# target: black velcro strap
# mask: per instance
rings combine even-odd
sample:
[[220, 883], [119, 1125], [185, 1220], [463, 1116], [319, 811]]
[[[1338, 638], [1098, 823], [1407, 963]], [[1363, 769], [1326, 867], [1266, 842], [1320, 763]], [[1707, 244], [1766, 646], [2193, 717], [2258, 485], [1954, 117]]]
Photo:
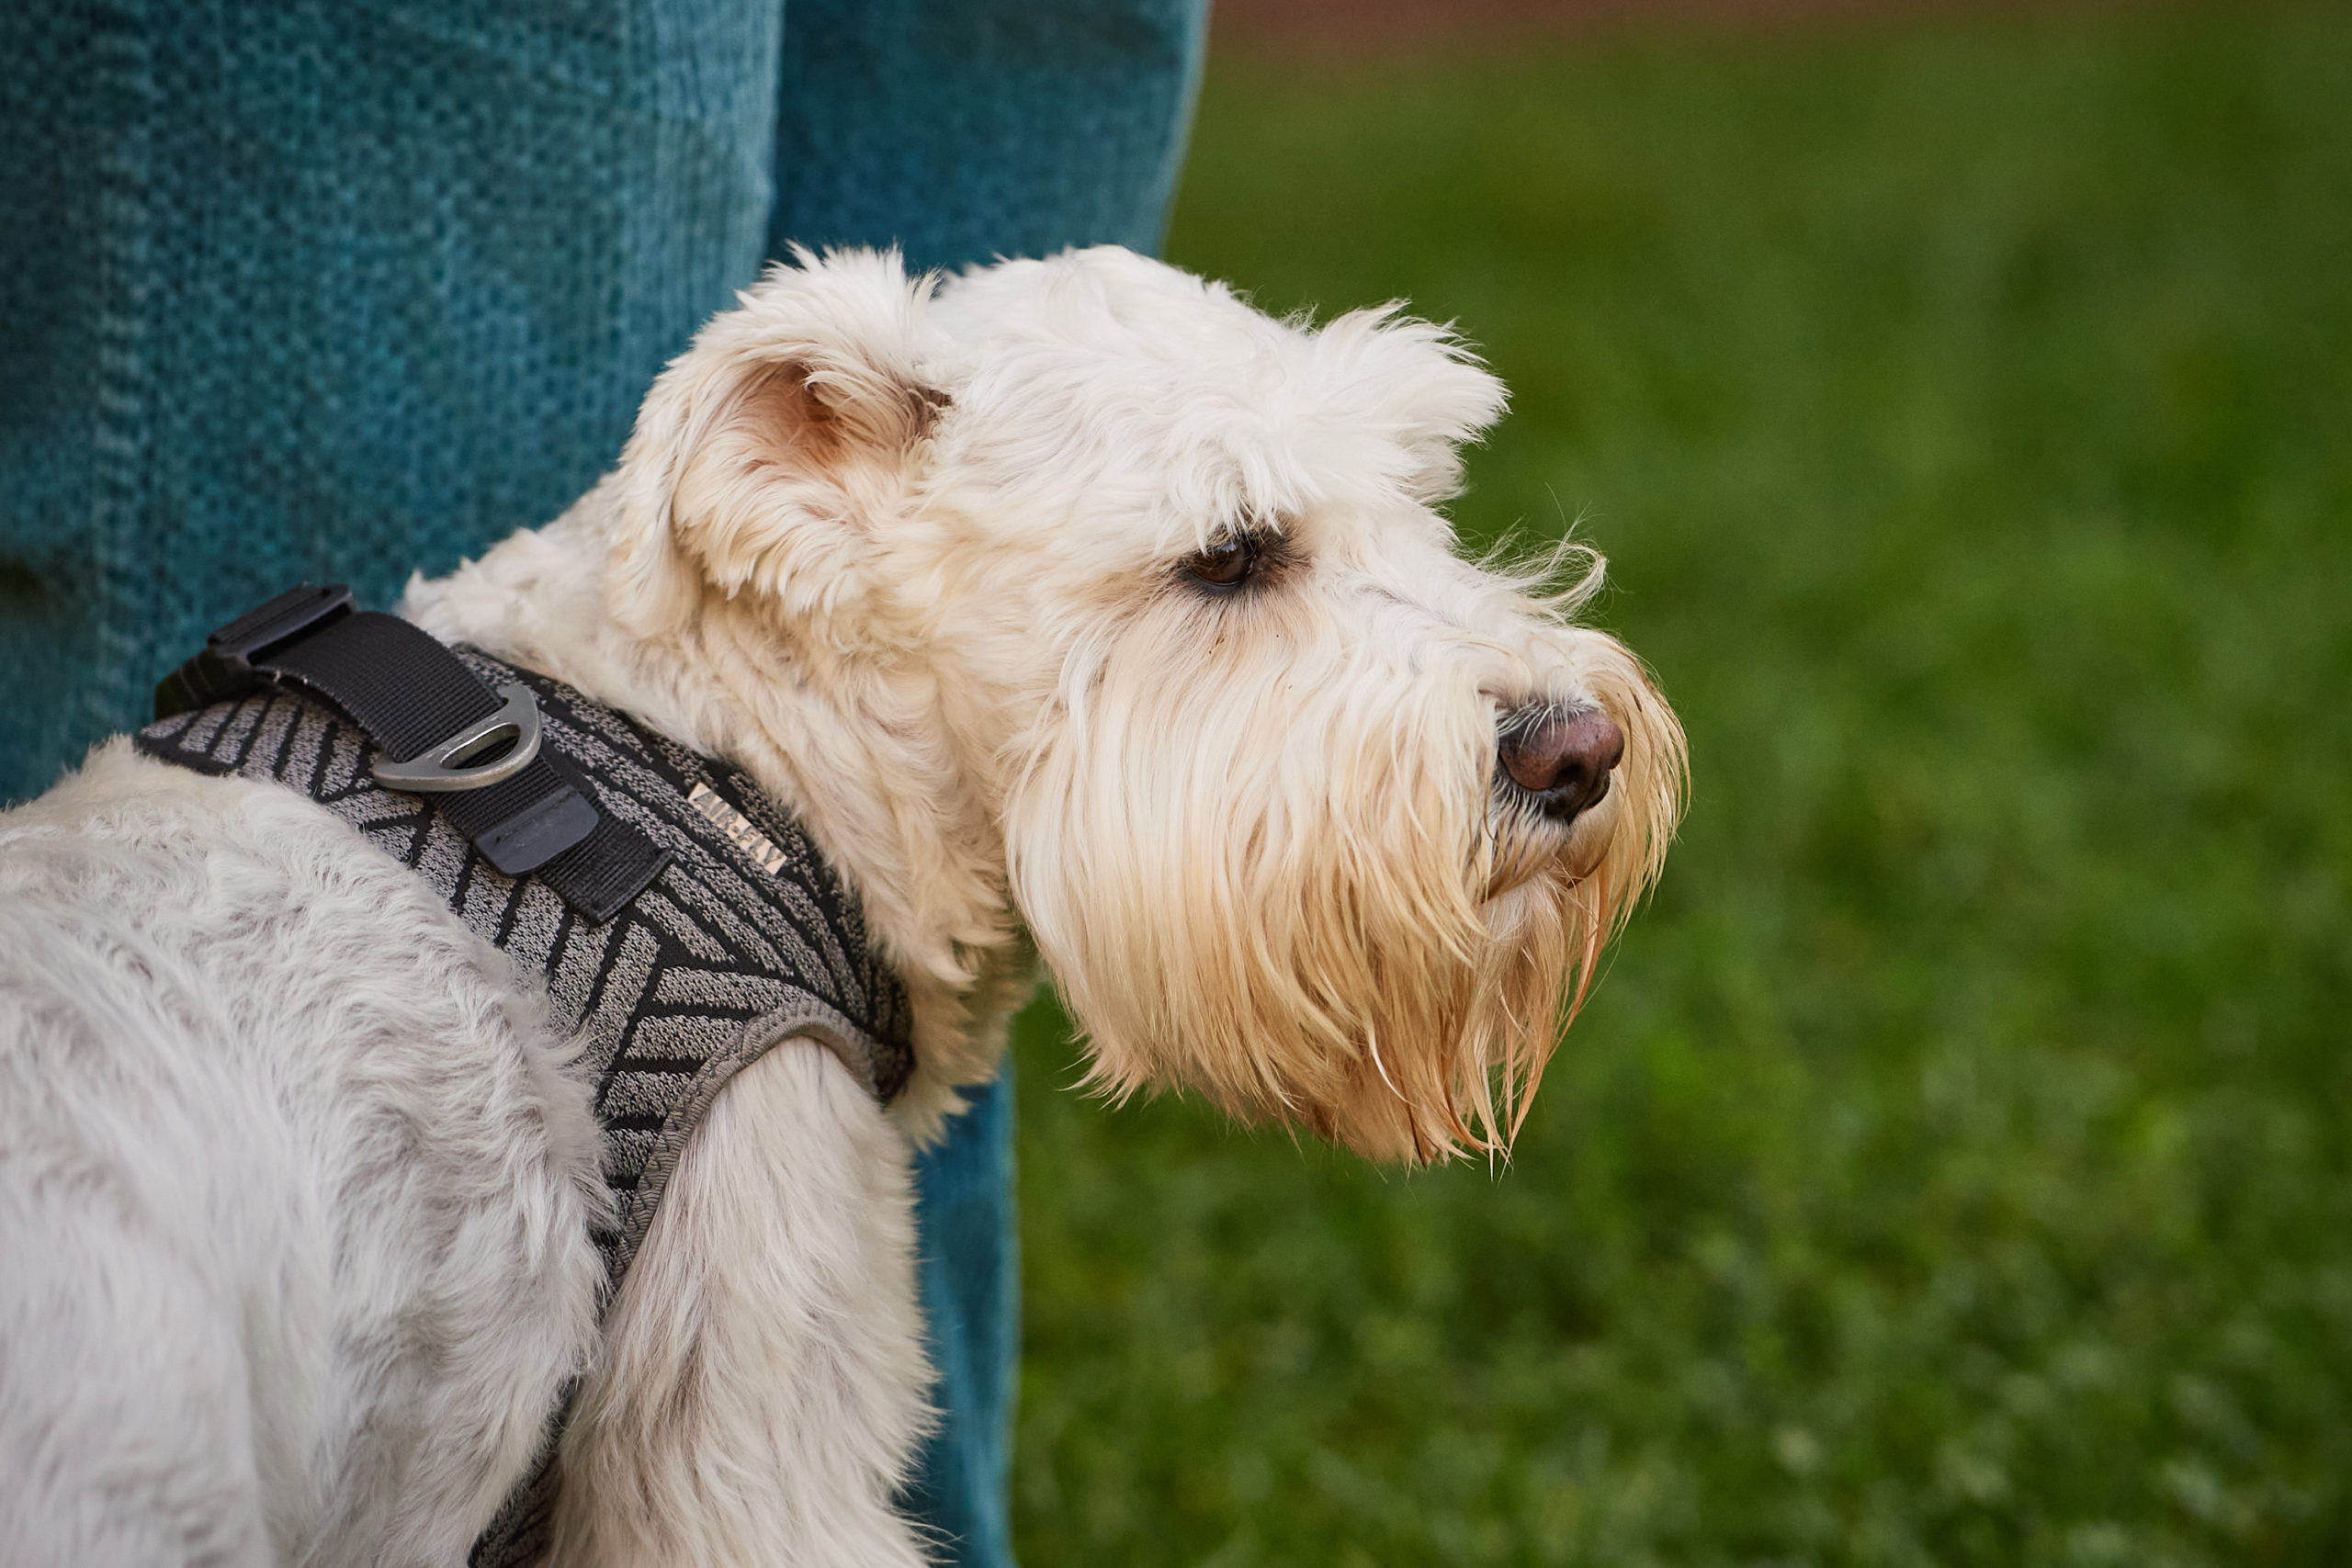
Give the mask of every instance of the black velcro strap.
[[[267, 682], [297, 683], [333, 704], [367, 733], [390, 761], [403, 762], [500, 712], [503, 702], [436, 638], [394, 615], [349, 609], [346, 591], [293, 590], [215, 634], [205, 654], [175, 672], [159, 691], [159, 716], [199, 695], [208, 700]], [[499, 871], [513, 877], [534, 874], [580, 913], [595, 923], [608, 919], [647, 886], [669, 857], [639, 831], [598, 811], [586, 780], [551, 749], [545, 747], [514, 775], [483, 786], [431, 795], [432, 806]]]

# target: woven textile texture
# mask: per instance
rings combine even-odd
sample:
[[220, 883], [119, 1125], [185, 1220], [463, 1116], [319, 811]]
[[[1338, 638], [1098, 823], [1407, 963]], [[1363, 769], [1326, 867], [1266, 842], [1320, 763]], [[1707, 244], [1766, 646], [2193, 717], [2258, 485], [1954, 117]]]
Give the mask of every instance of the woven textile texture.
[[[858, 906], [797, 824], [740, 771], [691, 753], [560, 683], [466, 649], [458, 654], [488, 689], [521, 682], [537, 696], [544, 740], [588, 784], [601, 813], [636, 831], [668, 857], [657, 878], [609, 920], [589, 920], [541, 877], [502, 875], [427, 797], [388, 791], [373, 780], [369, 736], [322, 701], [289, 689], [270, 690], [180, 715], [139, 732], [141, 752], [214, 774], [232, 773], [296, 789], [326, 806], [380, 850], [424, 877], [472, 931], [545, 979], [550, 1008], [585, 1040], [579, 1066], [592, 1074], [615, 1224], [594, 1236], [616, 1290], [643, 1240], [684, 1147], [726, 1080], [783, 1040], [806, 1037], [825, 1045], [881, 1101], [894, 1098], [912, 1070], [911, 1021], [902, 987], [869, 951]], [[470, 1553], [473, 1568], [521, 1568], [545, 1556], [559, 1488], [550, 1436], [539, 1460]], [[771, 854], [757, 857], [694, 803], [695, 790], [711, 791]]]
[[[802, 1032], [821, 1040], [878, 1099], [893, 1098], [912, 1070], [910, 1020], [901, 985], [868, 951], [860, 908], [801, 829], [741, 771], [694, 754], [549, 679], [461, 649], [458, 655], [489, 687], [520, 682], [538, 697], [543, 740], [589, 782], [599, 810], [635, 829], [671, 858], [650, 886], [611, 919], [592, 923], [541, 879], [503, 875], [424, 796], [384, 789], [368, 767], [375, 750], [366, 733], [321, 700], [281, 687], [180, 715], [139, 732], [141, 751], [202, 771], [279, 783], [315, 798], [431, 885], [469, 928], [546, 981], [549, 1005], [566, 1028], [582, 1032], [582, 1069], [594, 1072], [616, 1227], [595, 1237], [616, 1286], [632, 1259], [690, 1134], [726, 1078], [778, 1041]], [[695, 784], [712, 790], [783, 853], [772, 868], [729, 840], [688, 798]]]
[[[510, 530], [551, 519], [613, 461], [652, 374], [786, 242], [903, 243], [917, 263], [947, 265], [1110, 240], [1149, 248], [1160, 232], [1197, 70], [1205, 0], [7, 0], [0, 13], [0, 799], [43, 789], [96, 738], [142, 723], [152, 683], [233, 614], [300, 579], [352, 581], [365, 604], [387, 604], [411, 570], [439, 573]], [[964, 1563], [1009, 1562], [1003, 1490], [1013, 1342], [1009, 1096], [1000, 1084], [922, 1164], [923, 1280], [947, 1416], [910, 1500]]]

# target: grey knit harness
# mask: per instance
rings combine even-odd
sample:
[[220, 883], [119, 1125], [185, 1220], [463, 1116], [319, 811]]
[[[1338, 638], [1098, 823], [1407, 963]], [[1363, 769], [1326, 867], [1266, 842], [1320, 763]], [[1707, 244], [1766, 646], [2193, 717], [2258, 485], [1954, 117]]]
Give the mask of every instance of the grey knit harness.
[[[503, 875], [422, 796], [383, 788], [370, 773], [368, 738], [332, 706], [287, 686], [182, 713], [139, 732], [140, 751], [203, 772], [276, 782], [309, 795], [424, 878], [468, 926], [544, 981], [558, 1022], [585, 1038], [579, 1069], [593, 1076], [615, 1224], [594, 1235], [616, 1291], [644, 1236], [680, 1155], [725, 1081], [777, 1043], [801, 1037], [827, 1047], [879, 1101], [900, 1092], [913, 1066], [909, 1007], [900, 983], [870, 950], [857, 904], [801, 829], [741, 771], [689, 751], [559, 682], [460, 648], [455, 653], [490, 687], [521, 682], [537, 696], [544, 742], [591, 784], [598, 810], [637, 829], [668, 860], [646, 887], [608, 919], [592, 923], [534, 874]], [[540, 1459], [472, 1551], [475, 1568], [517, 1568], [545, 1554], [555, 1497], [554, 1447], [571, 1402], [568, 1389], [553, 1416]]]

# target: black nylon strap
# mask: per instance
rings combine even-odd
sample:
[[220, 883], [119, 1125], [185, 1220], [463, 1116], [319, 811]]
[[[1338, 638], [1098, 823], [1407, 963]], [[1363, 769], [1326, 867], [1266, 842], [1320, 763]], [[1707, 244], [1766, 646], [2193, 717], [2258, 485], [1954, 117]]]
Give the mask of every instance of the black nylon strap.
[[[408, 761], [434, 744], [498, 712], [503, 701], [433, 637], [400, 618], [375, 612], [354, 612], [251, 660], [253, 667], [273, 678], [295, 680], [340, 707], [397, 761]], [[434, 804], [501, 871], [514, 876], [543, 869], [594, 834], [600, 821], [582, 782], [558, 770], [550, 754], [541, 754], [507, 780], [482, 788], [448, 793]]]
[[357, 610], [288, 644], [251, 658], [254, 669], [297, 681], [329, 700], [361, 726], [393, 761], [405, 761], [463, 727], [492, 716], [502, 705], [500, 699], [437, 640], [408, 622], [382, 613]]
[[[403, 762], [500, 711], [503, 700], [435, 638], [398, 616], [350, 609], [347, 590], [304, 588], [282, 595], [213, 634], [203, 653], [159, 686], [157, 716], [266, 683], [293, 682], [329, 701], [360, 727], [391, 761]], [[605, 921], [651, 881], [666, 857], [642, 833], [599, 813], [585, 780], [550, 750], [543, 750], [514, 775], [483, 787], [435, 794], [431, 805], [500, 871], [510, 875], [536, 874], [591, 921]]]

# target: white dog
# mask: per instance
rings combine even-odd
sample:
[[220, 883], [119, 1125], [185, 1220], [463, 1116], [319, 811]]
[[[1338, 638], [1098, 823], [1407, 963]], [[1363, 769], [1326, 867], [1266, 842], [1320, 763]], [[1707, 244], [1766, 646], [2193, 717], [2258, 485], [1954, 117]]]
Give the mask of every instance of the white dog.
[[1372, 1156], [1420, 1162], [1506, 1143], [1604, 940], [1657, 871], [1681, 801], [1682, 737], [1631, 654], [1566, 618], [1599, 571], [1562, 590], [1463, 562], [1435, 506], [1457, 485], [1457, 449], [1499, 413], [1502, 390], [1443, 331], [1384, 311], [1283, 323], [1167, 266], [1112, 249], [910, 280], [893, 255], [801, 255], [712, 322], [654, 387], [618, 468], [560, 519], [408, 593], [402, 613], [437, 636], [552, 677], [754, 777], [843, 874], [912, 1008], [913, 1081], [886, 1111], [825, 1049], [786, 1043], [734, 1077], [684, 1153], [626, 1284], [608, 1303], [589, 1230], [603, 1202], [597, 1125], [542, 988], [344, 820], [288, 788], [175, 769], [111, 742], [51, 795], [0, 818], [0, 1562], [457, 1564], [520, 1476], [568, 1380], [583, 1379], [560, 1445], [556, 1557], [574, 1563], [915, 1565], [925, 1547], [891, 1501], [926, 1425], [929, 1372], [912, 1280], [910, 1155], [989, 1075], [1039, 956], [1091, 1040], [1092, 1081], [1112, 1092], [1188, 1086], [1240, 1116], [1285, 1118]]

